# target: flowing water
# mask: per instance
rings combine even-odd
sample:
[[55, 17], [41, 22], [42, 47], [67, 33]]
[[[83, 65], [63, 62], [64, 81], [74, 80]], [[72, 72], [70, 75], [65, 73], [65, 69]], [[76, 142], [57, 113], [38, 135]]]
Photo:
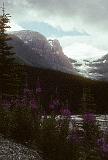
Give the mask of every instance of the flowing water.
[[[108, 115], [96, 115], [97, 125], [98, 123], [100, 127], [103, 131], [104, 130], [108, 129]], [[80, 115], [72, 115], [71, 118], [71, 122], [74, 123], [78, 124], [80, 126], [82, 122], [82, 116]]]

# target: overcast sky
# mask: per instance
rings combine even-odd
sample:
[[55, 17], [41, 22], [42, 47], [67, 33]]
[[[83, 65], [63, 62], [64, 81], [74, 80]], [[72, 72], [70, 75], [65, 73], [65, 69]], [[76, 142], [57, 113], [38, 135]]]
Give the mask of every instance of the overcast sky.
[[108, 50], [108, 0], [7, 0], [0, 0], [0, 6], [2, 6], [3, 1], [5, 2], [5, 7], [7, 12], [11, 14], [12, 18], [11, 22], [13, 27], [12, 30], [20, 30], [24, 29], [37, 31], [42, 33], [43, 34], [48, 38], [55, 38], [59, 40], [63, 48], [65, 54], [66, 54], [70, 57], [78, 59], [81, 58], [99, 57], [105, 54], [107, 54]]

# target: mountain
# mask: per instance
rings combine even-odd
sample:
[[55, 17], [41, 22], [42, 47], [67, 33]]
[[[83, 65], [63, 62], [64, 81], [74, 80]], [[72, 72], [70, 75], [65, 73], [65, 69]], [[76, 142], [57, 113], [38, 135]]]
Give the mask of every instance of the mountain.
[[100, 75], [99, 79], [104, 80], [108, 80], [108, 54], [105, 55], [98, 59], [89, 64], [90, 67], [92, 67], [91, 72], [95, 73]]
[[78, 74], [78, 73], [83, 76], [91, 79], [100, 80], [108, 80], [108, 54], [96, 60], [88, 59], [90, 60], [76, 60], [69, 58], [64, 54], [61, 46], [58, 40], [54, 39], [54, 40], [51, 39], [47, 40], [46, 37], [41, 34], [37, 32], [26, 30], [22, 30], [24, 31], [19, 31], [11, 32], [10, 36], [11, 34], [12, 39], [9, 43], [13, 46], [14, 46], [14, 50], [16, 54], [15, 57], [17, 62], [21, 64], [25, 64], [31, 66], [41, 68], [51, 69], [56, 70], [67, 73]]
[[88, 78], [98, 80], [107, 80], [108, 82], [108, 54], [105, 55], [100, 58], [95, 60], [91, 59], [87, 60], [89, 59], [85, 60], [87, 59], [83, 60], [76, 60], [70, 59], [70, 60], [74, 67], [78, 72], [81, 75]]
[[64, 55], [62, 48], [58, 40], [48, 40], [41, 34], [37, 32], [22, 30], [24, 31], [19, 31], [11, 32], [11, 34], [12, 40], [8, 43], [10, 43], [10, 45], [14, 46], [14, 50], [16, 53], [16, 59], [22, 63], [24, 63], [34, 67], [47, 68], [57, 70], [68, 73], [74, 73], [76, 72], [74, 69], [72, 64], [66, 55]]

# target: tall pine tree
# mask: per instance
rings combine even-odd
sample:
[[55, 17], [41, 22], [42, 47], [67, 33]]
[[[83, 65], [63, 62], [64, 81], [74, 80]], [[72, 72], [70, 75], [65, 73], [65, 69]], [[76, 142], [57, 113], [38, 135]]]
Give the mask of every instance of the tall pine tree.
[[2, 13], [0, 16], [0, 92], [1, 98], [3, 94], [6, 90], [8, 85], [7, 84], [10, 78], [12, 78], [11, 75], [11, 73], [9, 73], [9, 66], [14, 63], [14, 60], [13, 55], [16, 53], [13, 53], [12, 48], [14, 47], [10, 46], [9, 47], [8, 41], [12, 40], [11, 39], [11, 36], [10, 38], [8, 32], [7, 34], [7, 29], [12, 28], [9, 25], [11, 15], [10, 17], [10, 15], [5, 13], [4, 3], [3, 2]]
[[0, 17], [0, 66], [5, 66], [10, 64], [13, 63], [14, 59], [12, 56], [12, 55], [16, 54], [12, 52], [12, 48], [14, 47], [8, 45], [8, 41], [11, 40], [11, 39], [7, 33], [6, 32], [8, 28], [12, 28], [7, 24], [10, 22], [9, 17], [10, 19], [10, 15], [5, 13], [4, 2], [3, 4], [2, 11], [2, 15]]

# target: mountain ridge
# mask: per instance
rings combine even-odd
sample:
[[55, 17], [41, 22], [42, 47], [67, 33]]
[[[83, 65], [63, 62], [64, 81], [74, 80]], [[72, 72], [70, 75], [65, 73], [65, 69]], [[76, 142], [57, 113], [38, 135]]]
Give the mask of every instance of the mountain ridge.
[[14, 46], [14, 51], [16, 52], [16, 56], [18, 57], [30, 65], [36, 67], [48, 68], [61, 71], [63, 72], [72, 73], [76, 74], [76, 72], [67, 56], [65, 55], [64, 54], [61, 46], [58, 40], [47, 40], [46, 37], [41, 34], [37, 32], [25, 30], [21, 31], [19, 31], [11, 32], [12, 41], [8, 43], [13, 46]]
[[35, 67], [50, 69], [72, 74], [79, 74], [84, 77], [97, 80], [108, 80], [108, 54], [105, 55], [100, 58], [94, 60], [92, 59], [85, 59], [81, 61], [76, 60], [71, 58], [68, 58], [64, 53], [62, 47], [57, 39], [52, 40], [52, 39], [47, 40], [47, 39], [45, 36], [38, 32], [27, 30], [23, 30], [21, 31], [15, 31], [10, 33], [11, 36], [13, 40], [10, 43], [9, 41], [10, 45], [14, 46], [14, 50], [16, 53], [15, 57], [16, 57], [18, 63], [29, 65]]

